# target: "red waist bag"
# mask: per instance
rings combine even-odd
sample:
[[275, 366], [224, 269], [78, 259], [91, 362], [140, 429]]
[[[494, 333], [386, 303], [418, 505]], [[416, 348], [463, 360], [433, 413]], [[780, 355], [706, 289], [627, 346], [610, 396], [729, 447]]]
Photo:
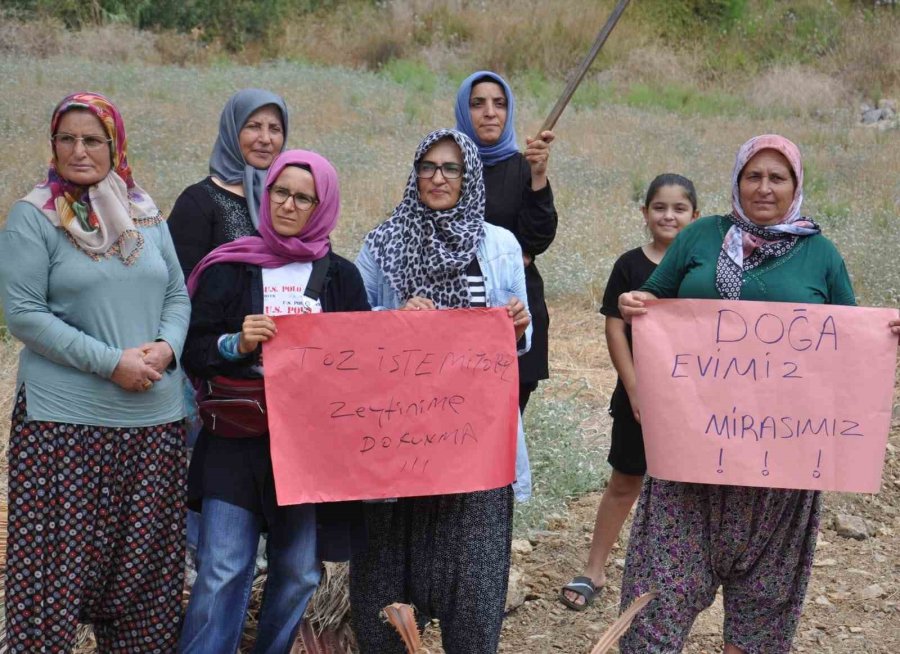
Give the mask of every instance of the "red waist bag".
[[203, 382], [202, 395], [198, 400], [198, 411], [205, 429], [214, 435], [227, 438], [253, 438], [263, 436], [268, 430], [264, 384], [264, 379], [238, 379], [222, 376], [216, 376]]

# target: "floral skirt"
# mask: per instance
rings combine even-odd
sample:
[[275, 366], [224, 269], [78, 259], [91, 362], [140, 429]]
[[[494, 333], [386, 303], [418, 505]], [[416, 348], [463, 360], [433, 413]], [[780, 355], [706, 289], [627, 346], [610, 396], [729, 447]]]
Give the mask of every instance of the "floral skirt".
[[631, 531], [622, 586], [622, 610], [638, 596], [653, 589], [660, 593], [637, 617], [620, 643], [621, 653], [674, 654], [681, 651], [696, 616], [713, 603], [719, 586], [723, 588], [725, 615], [723, 639], [750, 654], [788, 654], [808, 585], [817, 538], [821, 500], [819, 492], [811, 491], [682, 483], [646, 478]]
[[181, 422], [137, 428], [98, 427], [26, 420], [25, 388], [19, 392], [12, 416], [9, 453], [9, 503], [6, 581], [7, 638], [10, 653], [72, 651], [78, 622], [92, 622], [100, 652], [174, 653], [180, 628], [184, 562], [185, 433]]

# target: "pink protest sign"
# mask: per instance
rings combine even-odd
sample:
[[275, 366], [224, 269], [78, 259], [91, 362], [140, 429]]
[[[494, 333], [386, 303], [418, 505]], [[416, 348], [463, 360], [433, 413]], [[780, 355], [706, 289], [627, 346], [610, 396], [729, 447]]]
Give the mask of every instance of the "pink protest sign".
[[265, 382], [277, 498], [280, 505], [455, 493], [503, 487], [514, 480], [518, 410], [518, 372], [514, 331], [505, 309], [464, 309], [433, 311], [392, 311], [312, 314], [276, 318], [278, 333], [264, 348]]
[[663, 300], [648, 302], [648, 312], [633, 322], [634, 350], [640, 408], [649, 474], [667, 480], [765, 487], [870, 492], [879, 491], [890, 420], [898, 339], [888, 331], [888, 321], [897, 317], [897, 310], [826, 305], [700, 300]]

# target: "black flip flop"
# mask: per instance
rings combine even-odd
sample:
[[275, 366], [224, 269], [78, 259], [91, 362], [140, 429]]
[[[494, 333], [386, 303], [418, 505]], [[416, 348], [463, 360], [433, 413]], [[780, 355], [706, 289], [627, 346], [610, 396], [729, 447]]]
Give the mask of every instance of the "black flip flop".
[[[573, 610], [578, 611], [583, 611], [591, 606], [596, 596], [602, 588], [602, 586], [596, 586], [589, 577], [583, 576], [575, 576], [571, 582], [565, 585], [559, 595], [559, 599], [564, 605]], [[579, 604], [571, 600], [565, 596], [565, 591], [571, 591], [584, 598], [583, 604]]]

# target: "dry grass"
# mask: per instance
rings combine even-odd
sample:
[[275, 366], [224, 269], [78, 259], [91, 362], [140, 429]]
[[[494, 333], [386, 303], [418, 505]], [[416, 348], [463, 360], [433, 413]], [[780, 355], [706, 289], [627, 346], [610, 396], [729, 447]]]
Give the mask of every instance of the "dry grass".
[[[489, 4], [478, 0], [390, 0], [380, 3], [344, 3], [287, 25], [287, 31], [277, 51], [300, 59], [346, 66], [362, 64], [376, 70], [391, 58], [404, 57], [418, 58], [423, 51], [426, 59], [437, 71], [458, 72], [477, 66], [503, 70], [509, 73], [537, 68], [553, 73], [566, 73], [577, 63], [573, 53], [586, 51], [615, 4], [609, 0], [571, 0], [562, 12], [557, 4], [533, 0], [495, 0]], [[623, 51], [623, 44], [640, 31], [624, 20], [617, 29], [617, 38], [609, 43], [605, 56], [614, 57]]]
[[781, 110], [788, 114], [812, 116], [830, 115], [839, 110], [852, 104], [852, 96], [842, 80], [826, 74], [795, 65], [783, 67], [778, 66], [753, 79], [746, 92], [746, 98], [751, 105], [762, 111]]
[[189, 35], [168, 31], [156, 33], [136, 30], [127, 25], [115, 23], [89, 27], [76, 31], [68, 31], [60, 20], [48, 17], [25, 21], [0, 15], [0, 55], [44, 58], [62, 55], [83, 57], [88, 43], [90, 56], [99, 61], [116, 61], [122, 63], [193, 65], [206, 63], [211, 57], [221, 52], [216, 45], [205, 45]]
[[895, 7], [890, 14], [885, 7], [871, 19], [857, 13], [844, 24], [841, 41], [829, 57], [828, 67], [842, 78], [847, 87], [856, 89], [866, 97], [875, 99], [900, 91], [900, 39], [897, 34], [900, 29], [900, 12]]

